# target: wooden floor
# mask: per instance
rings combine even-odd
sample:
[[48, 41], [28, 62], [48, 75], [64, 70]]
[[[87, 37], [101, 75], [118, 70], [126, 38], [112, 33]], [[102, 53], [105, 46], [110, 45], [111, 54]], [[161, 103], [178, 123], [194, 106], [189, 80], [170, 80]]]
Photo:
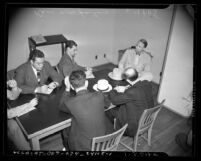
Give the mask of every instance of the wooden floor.
[[[164, 107], [163, 107], [159, 113], [157, 118], [153, 127], [151, 144], [150, 148], [144, 140], [142, 140], [142, 141], [138, 147], [138, 151], [141, 152], [163, 152], [170, 156], [192, 156], [191, 152], [185, 152], [180, 146], [179, 147], [175, 141], [175, 136], [179, 133], [186, 133], [188, 132], [190, 128], [188, 124], [187, 123], [187, 119], [182, 117], [181, 116], [176, 114]], [[40, 140], [41, 150], [62, 150], [63, 146], [60, 132], [57, 133], [47, 137]], [[156, 100], [158, 89], [158, 85], [154, 83], [153, 84], [153, 91], [155, 102], [156, 104]], [[126, 144], [131, 146], [132, 144], [132, 139], [128, 137], [123, 137], [121, 141], [126, 143]], [[119, 151], [128, 151], [121, 145], [119, 145], [118, 150]]]

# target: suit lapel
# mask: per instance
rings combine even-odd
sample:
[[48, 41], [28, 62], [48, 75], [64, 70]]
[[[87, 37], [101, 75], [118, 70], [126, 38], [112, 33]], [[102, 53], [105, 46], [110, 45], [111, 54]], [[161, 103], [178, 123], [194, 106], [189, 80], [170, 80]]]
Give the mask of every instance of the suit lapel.
[[29, 79], [36, 83], [37, 85], [38, 82], [35, 74], [32, 67], [30, 62], [29, 61], [28, 67], [28, 71]]

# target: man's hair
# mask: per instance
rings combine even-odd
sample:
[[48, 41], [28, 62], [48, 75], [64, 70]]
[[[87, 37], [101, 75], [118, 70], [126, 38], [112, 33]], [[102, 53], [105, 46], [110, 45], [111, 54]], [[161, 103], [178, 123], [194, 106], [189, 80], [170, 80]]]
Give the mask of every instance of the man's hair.
[[123, 73], [122, 76], [123, 79], [129, 79], [131, 81], [135, 81], [138, 77], [138, 73], [136, 69], [129, 67], [130, 68], [126, 68]]
[[66, 40], [68, 41], [64, 44], [66, 44], [65, 49], [65, 51], [68, 47], [71, 48], [74, 46], [78, 46], [76, 42], [72, 40]]
[[144, 44], [144, 48], [146, 48], [148, 44], [147, 40], [143, 39], [138, 40]]
[[29, 59], [28, 58], [29, 62], [31, 60], [35, 61], [35, 60], [36, 57], [40, 58], [44, 58], [45, 57], [43, 52], [37, 49], [35, 49], [30, 52]]
[[71, 84], [74, 88], [78, 88], [84, 86], [86, 78], [86, 75], [84, 71], [80, 70], [75, 70], [77, 71], [73, 71], [70, 75], [69, 80]]

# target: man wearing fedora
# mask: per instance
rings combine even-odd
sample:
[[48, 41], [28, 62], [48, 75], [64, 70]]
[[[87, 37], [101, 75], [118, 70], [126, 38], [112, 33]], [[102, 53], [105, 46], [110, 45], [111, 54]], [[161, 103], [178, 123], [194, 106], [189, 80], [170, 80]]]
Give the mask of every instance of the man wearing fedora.
[[[113, 128], [112, 124], [107, 117], [104, 111], [105, 107], [110, 105], [107, 105], [105, 98], [101, 92], [89, 92], [87, 89], [88, 85], [88, 81], [86, 79], [86, 74], [81, 70], [76, 70], [71, 73], [69, 77], [69, 81], [65, 82], [66, 86], [66, 90], [61, 101], [60, 110], [64, 112], [68, 113], [72, 115], [72, 120], [71, 127], [63, 131], [63, 143], [65, 148], [71, 151], [91, 151], [92, 139], [94, 137], [105, 135], [113, 132]], [[73, 96], [71, 96], [69, 90], [70, 92], [71, 85], [77, 93]]]
[[134, 136], [136, 133], [139, 119], [144, 110], [150, 108], [154, 107], [154, 102], [152, 92], [152, 86], [149, 81], [137, 79], [138, 77], [138, 73], [135, 69], [130, 67], [125, 70], [123, 74], [123, 77], [130, 85], [126, 88], [124, 92], [120, 93], [115, 90], [112, 90], [109, 94], [109, 99], [111, 100], [112, 104], [117, 106], [117, 107], [107, 111], [106, 113], [110, 120], [113, 122], [114, 118], [116, 118], [116, 128], [118, 129], [125, 125], [127, 123], [128, 123], [128, 127], [125, 132], [124, 135], [130, 136]]

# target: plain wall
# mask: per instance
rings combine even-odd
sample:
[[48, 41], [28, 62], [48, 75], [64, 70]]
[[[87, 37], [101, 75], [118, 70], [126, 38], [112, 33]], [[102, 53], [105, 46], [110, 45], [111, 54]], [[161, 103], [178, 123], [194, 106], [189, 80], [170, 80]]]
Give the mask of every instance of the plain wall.
[[[8, 61], [7, 70], [13, 69], [27, 60], [29, 54], [28, 41], [29, 36], [41, 34], [44, 35], [48, 35], [63, 34], [68, 39], [75, 40], [78, 44], [78, 53], [76, 60], [80, 65], [87, 66], [94, 66], [106, 63], [110, 61], [117, 64], [118, 54], [118, 50], [134, 45], [140, 38], [146, 38], [149, 44], [147, 50], [151, 52], [153, 56], [152, 71], [154, 75], [154, 81], [158, 83], [160, 79], [159, 74], [161, 71], [171, 22], [173, 7], [171, 6], [164, 9], [103, 9], [55, 8], [23, 8], [18, 11], [9, 23], [8, 48]], [[38, 48], [45, 52], [45, 55], [47, 60], [53, 65], [57, 64], [61, 56], [61, 49], [60, 45], [53, 45], [51, 46], [46, 46]], [[98, 57], [97, 61], [95, 58], [96, 54]], [[106, 53], [106, 58], [102, 57]]]
[[164, 64], [164, 69], [160, 86], [159, 90], [158, 99], [160, 103], [163, 99], [167, 99], [166, 100], [164, 105], [173, 111], [181, 115], [186, 117], [190, 116], [192, 108], [192, 100], [191, 95], [192, 97], [193, 83], [193, 44], [194, 36], [193, 38], [194, 28], [194, 23], [192, 17], [188, 13], [185, 8], [178, 6], [175, 11], [175, 16], [172, 29], [166, 57]]

